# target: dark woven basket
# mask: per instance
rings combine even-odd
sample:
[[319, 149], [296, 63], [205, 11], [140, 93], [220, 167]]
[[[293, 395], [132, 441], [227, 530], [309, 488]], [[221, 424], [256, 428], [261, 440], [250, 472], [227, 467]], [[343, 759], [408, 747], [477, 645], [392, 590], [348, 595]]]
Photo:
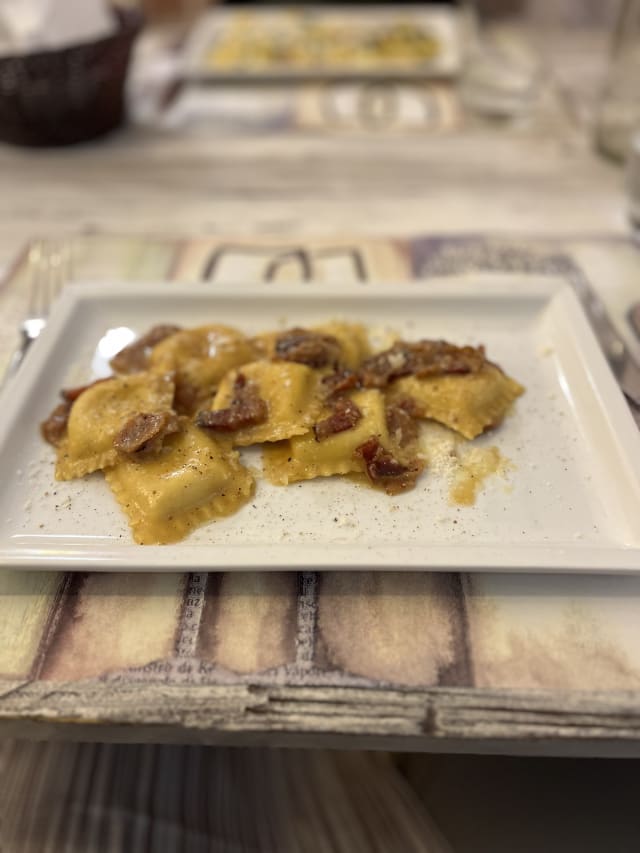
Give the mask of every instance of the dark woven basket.
[[0, 58], [0, 139], [16, 144], [31, 146], [62, 146], [97, 138], [122, 124], [125, 113], [124, 89], [132, 46], [141, 26], [141, 18], [137, 14], [118, 12], [118, 31], [109, 37], [61, 49]]

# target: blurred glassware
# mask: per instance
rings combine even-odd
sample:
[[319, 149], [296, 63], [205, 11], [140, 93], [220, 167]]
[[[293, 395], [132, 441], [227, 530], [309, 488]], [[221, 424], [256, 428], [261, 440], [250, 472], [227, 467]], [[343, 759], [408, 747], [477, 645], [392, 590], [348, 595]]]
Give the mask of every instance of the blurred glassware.
[[482, 15], [482, 5], [476, 0], [462, 0], [462, 28], [465, 45], [465, 53], [460, 81], [460, 96], [464, 106], [475, 113], [498, 118], [516, 118], [528, 114], [538, 98], [541, 70], [539, 62], [523, 41], [513, 37], [513, 32], [488, 27]]
[[625, 187], [627, 199], [627, 210], [629, 218], [635, 229], [640, 229], [640, 124], [631, 135], [628, 150], [626, 173]]
[[524, 115], [549, 96], [561, 103], [569, 118], [578, 125], [591, 131], [608, 65], [609, 33], [619, 13], [620, 0], [463, 0], [463, 5], [475, 20], [475, 29], [467, 40], [467, 66], [463, 79], [463, 91], [469, 107], [486, 113], [492, 110], [506, 117]]
[[629, 155], [633, 130], [640, 127], [640, 0], [623, 0], [620, 10], [612, 44], [610, 65], [598, 112], [595, 131], [595, 144], [600, 152], [621, 163]]

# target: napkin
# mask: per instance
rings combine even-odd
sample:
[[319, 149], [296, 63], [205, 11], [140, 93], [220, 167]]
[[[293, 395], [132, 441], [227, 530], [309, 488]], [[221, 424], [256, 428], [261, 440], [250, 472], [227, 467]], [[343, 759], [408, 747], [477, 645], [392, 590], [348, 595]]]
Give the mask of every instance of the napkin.
[[0, 0], [0, 55], [22, 54], [41, 50], [56, 49], [71, 45], [103, 38], [115, 31], [116, 21], [110, 4], [105, 0]]

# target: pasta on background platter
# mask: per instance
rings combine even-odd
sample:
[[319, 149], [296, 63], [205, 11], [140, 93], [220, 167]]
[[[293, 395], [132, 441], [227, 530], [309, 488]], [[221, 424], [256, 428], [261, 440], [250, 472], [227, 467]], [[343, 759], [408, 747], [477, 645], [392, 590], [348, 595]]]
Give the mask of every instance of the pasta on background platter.
[[364, 325], [334, 320], [315, 326], [269, 331], [250, 337], [235, 328], [214, 323], [189, 330], [167, 325], [155, 326], [112, 359], [113, 376], [81, 388], [62, 391], [62, 401], [41, 426], [42, 436], [56, 448], [56, 479], [69, 480], [100, 470], [128, 520], [136, 543], [167, 544], [181, 540], [194, 529], [240, 510], [254, 496], [255, 476], [242, 462], [241, 449], [255, 445], [263, 449], [263, 478], [276, 487], [318, 478], [349, 476], [391, 495], [411, 490], [424, 472], [428, 455], [419, 424], [423, 421], [438, 421], [467, 441], [499, 425], [524, 388], [485, 356], [484, 347], [460, 346], [439, 340], [397, 341], [387, 349], [376, 351]]

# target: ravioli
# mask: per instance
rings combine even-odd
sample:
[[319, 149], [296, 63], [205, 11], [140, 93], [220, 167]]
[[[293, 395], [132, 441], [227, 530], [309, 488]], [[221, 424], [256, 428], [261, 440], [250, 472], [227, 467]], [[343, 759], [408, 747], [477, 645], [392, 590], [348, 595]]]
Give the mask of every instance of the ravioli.
[[351, 398], [362, 412], [362, 417], [353, 428], [332, 435], [321, 441], [317, 441], [313, 430], [273, 446], [263, 448], [263, 471], [267, 480], [276, 485], [285, 485], [292, 482], [335, 475], [364, 472], [365, 466], [363, 459], [355, 453], [356, 449], [372, 436], [378, 437], [384, 446], [392, 446], [386, 421], [384, 396], [379, 390], [365, 390], [353, 393]]
[[249, 339], [239, 331], [223, 325], [209, 325], [177, 332], [155, 346], [149, 356], [149, 368], [163, 373], [175, 372], [177, 390], [182, 393], [183, 400], [188, 397], [188, 402], [181, 408], [191, 413], [200, 405], [211, 398], [224, 375], [233, 368], [254, 360], [256, 352]]
[[166, 411], [171, 409], [174, 392], [174, 384], [169, 376], [146, 372], [119, 377], [97, 383], [82, 393], [73, 404], [69, 416], [66, 435], [57, 449], [56, 477], [60, 480], [68, 480], [114, 465], [120, 456], [113, 442], [124, 425], [134, 414]]
[[[338, 367], [354, 369], [359, 365], [362, 360], [370, 354], [370, 349], [367, 332], [364, 325], [339, 321], [333, 321], [319, 325], [307, 327], [309, 332], [333, 337], [337, 342], [340, 354]], [[277, 341], [287, 332], [268, 332], [255, 336], [252, 340], [260, 356], [264, 358], [272, 359], [277, 357], [276, 350]]]
[[363, 325], [338, 321], [333, 321], [312, 327], [312, 331], [331, 336], [337, 339], [341, 350], [341, 367], [352, 369], [357, 368], [362, 360], [371, 353], [367, 331]]
[[227, 374], [221, 384], [212, 405], [214, 411], [228, 408], [234, 396], [234, 384], [239, 372], [249, 381], [255, 384], [258, 395], [267, 403], [268, 415], [264, 422], [242, 428], [232, 433], [231, 437], [234, 445], [245, 446], [261, 442], [274, 442], [307, 432], [321, 410], [323, 405], [320, 393], [321, 376], [314, 370], [304, 365], [292, 362], [280, 362], [258, 361], [244, 366]]
[[495, 365], [487, 363], [478, 373], [454, 374], [422, 379], [414, 376], [409, 376], [396, 380], [391, 387], [390, 396], [407, 395], [415, 400], [422, 417], [438, 421], [469, 439], [475, 438], [485, 430], [500, 423], [513, 402], [524, 392], [524, 388]]
[[194, 529], [211, 520], [233, 514], [252, 496], [255, 482], [250, 472], [241, 465], [238, 454], [227, 443], [218, 441], [204, 431], [190, 424], [185, 431], [168, 437], [163, 448], [157, 455], [144, 459], [127, 459], [105, 472], [105, 477], [121, 507], [127, 516], [136, 542], [140, 544], [166, 544], [180, 540]]

